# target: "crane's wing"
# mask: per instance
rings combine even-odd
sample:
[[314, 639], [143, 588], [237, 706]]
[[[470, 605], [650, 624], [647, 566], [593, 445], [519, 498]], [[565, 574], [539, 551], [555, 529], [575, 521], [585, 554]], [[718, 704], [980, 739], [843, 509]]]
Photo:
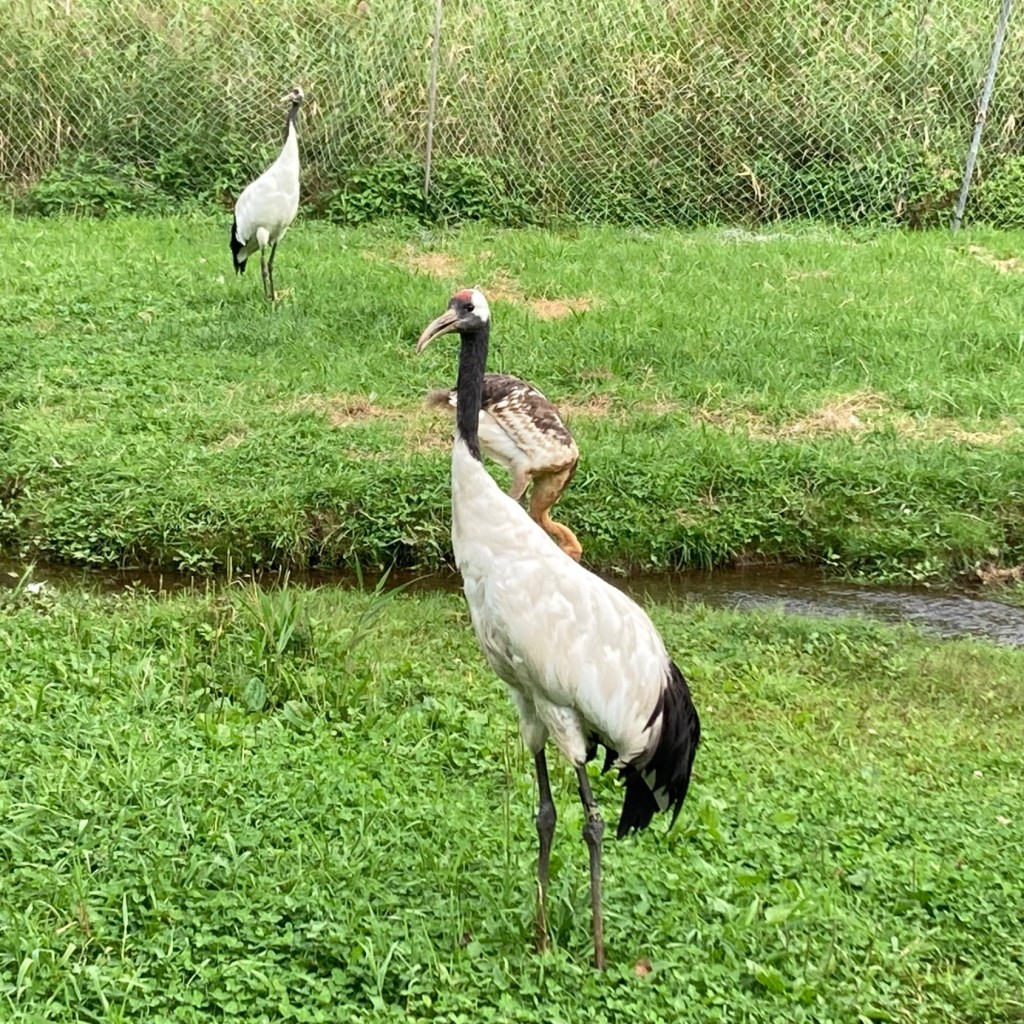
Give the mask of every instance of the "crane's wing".
[[236, 231], [238, 239], [243, 245], [249, 241], [260, 227], [266, 228], [271, 238], [278, 240], [297, 215], [300, 194], [298, 149], [292, 133], [279, 156], [267, 170], [245, 188], [235, 204]]
[[650, 743], [649, 722], [663, 688], [670, 660], [660, 636], [646, 613], [621, 591], [586, 570], [562, 552], [514, 500], [503, 494], [479, 463], [466, 453], [457, 473], [454, 464], [463, 445], [457, 443], [453, 462], [453, 544], [475, 630], [488, 663], [504, 681], [527, 692], [533, 700], [575, 709], [588, 725], [626, 761], [638, 756]]

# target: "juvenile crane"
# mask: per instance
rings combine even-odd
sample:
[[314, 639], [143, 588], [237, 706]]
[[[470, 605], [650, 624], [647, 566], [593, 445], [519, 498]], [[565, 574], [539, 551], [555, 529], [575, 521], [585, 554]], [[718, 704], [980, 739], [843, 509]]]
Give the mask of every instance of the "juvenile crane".
[[[304, 99], [303, 90], [297, 86], [281, 99], [289, 101], [284, 143], [278, 158], [265, 172], [247, 186], [235, 204], [230, 244], [236, 274], [244, 272], [248, 258], [259, 248], [264, 292], [269, 301], [274, 301], [273, 267], [277, 246], [296, 216], [299, 203], [299, 176], [300, 170], [296, 121], [299, 108]], [[269, 245], [269, 261], [266, 250]]]
[[586, 765], [601, 744], [605, 749], [605, 769], [616, 766], [625, 784], [625, 797], [616, 836], [647, 827], [656, 811], [671, 810], [673, 823], [685, 799], [700, 735], [699, 719], [687, 685], [646, 613], [625, 595], [558, 551], [523, 508], [499, 488], [482, 465], [479, 429], [491, 316], [485, 296], [477, 289], [456, 292], [445, 311], [425, 328], [416, 345], [419, 352], [440, 335], [455, 331], [461, 338], [457, 383], [456, 429], [451, 468], [453, 546], [475, 633], [488, 664], [505, 683], [519, 714], [521, 735], [535, 762], [539, 793], [536, 938], [539, 951], [547, 948], [546, 897], [555, 818], [544, 749], [549, 735], [575, 769], [586, 820], [583, 835], [589, 850], [594, 958], [599, 970], [605, 963], [601, 898], [601, 844], [604, 826], [588, 780]]
[[[532, 482], [528, 513], [572, 559], [579, 561], [583, 549], [572, 529], [551, 519], [549, 512], [575, 474], [579, 456], [578, 447], [555, 407], [541, 392], [524, 381], [511, 375], [487, 373], [484, 378], [478, 433], [481, 449], [510, 473], [512, 478], [508, 494], [518, 502]], [[427, 400], [430, 406], [457, 408], [457, 389], [438, 389], [431, 390]]]

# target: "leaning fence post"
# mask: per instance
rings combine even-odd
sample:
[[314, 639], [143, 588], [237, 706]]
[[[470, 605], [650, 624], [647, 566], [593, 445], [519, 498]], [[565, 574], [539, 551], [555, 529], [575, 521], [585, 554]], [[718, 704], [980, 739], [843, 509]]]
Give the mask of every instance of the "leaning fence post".
[[958, 230], [961, 224], [980, 144], [980, 140], [993, 90], [997, 68], [1012, 6], [1012, 0], [1002, 0], [1000, 13], [986, 77], [978, 107], [972, 140], [968, 153], [961, 187], [951, 225], [953, 231]]
[[428, 103], [426, 133], [424, 191], [424, 199], [429, 198], [431, 179], [431, 170], [434, 126], [436, 106], [437, 76], [439, 57], [439, 43], [442, 15], [442, 6], [443, 0], [436, 0], [435, 4], [433, 34], [429, 75], [428, 92]]

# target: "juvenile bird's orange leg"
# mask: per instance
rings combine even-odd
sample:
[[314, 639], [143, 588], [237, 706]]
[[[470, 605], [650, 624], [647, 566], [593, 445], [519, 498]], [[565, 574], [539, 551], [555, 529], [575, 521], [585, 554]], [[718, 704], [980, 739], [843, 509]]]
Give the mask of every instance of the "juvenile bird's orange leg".
[[557, 523], [550, 518], [549, 510], [559, 498], [571, 474], [568, 470], [560, 473], [536, 478], [531, 492], [529, 515], [547, 532], [553, 536], [563, 551], [576, 561], [580, 560], [582, 548], [574, 532], [563, 524]]
[[529, 475], [521, 470], [515, 470], [513, 474], [513, 478], [508, 491], [509, 496], [518, 501], [521, 499], [529, 483], [530, 479]]
[[599, 971], [605, 968], [603, 936], [603, 921], [601, 899], [601, 844], [604, 828], [604, 823], [591, 790], [585, 766], [580, 764], [576, 768], [579, 785], [579, 793], [587, 819], [583, 832], [584, 839], [589, 849], [590, 861], [591, 894], [595, 965]]
[[537, 522], [551, 535], [564, 552], [575, 561], [579, 562], [582, 554], [582, 547], [573, 531], [566, 526], [551, 519], [545, 511]]

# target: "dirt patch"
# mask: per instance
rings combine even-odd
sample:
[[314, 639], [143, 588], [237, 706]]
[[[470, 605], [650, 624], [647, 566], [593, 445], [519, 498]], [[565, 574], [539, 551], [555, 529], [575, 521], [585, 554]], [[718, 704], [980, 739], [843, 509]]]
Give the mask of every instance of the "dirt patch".
[[609, 395], [595, 395], [581, 401], [568, 400], [554, 403], [563, 417], [578, 417], [605, 418], [611, 414], [613, 402]]
[[[481, 282], [476, 283], [490, 300], [507, 302], [527, 308], [540, 319], [547, 320], [563, 318], [571, 314], [584, 312], [594, 307], [595, 301], [587, 296], [548, 298], [528, 298], [520, 284], [504, 272], [499, 270]], [[394, 262], [436, 279], [457, 282], [466, 278], [461, 265], [452, 255], [442, 252], [416, 252], [407, 245], [396, 257]], [[486, 250], [478, 255], [482, 259], [490, 259], [494, 254]], [[368, 258], [379, 259], [375, 254], [366, 254]]]
[[563, 318], [573, 313], [585, 312], [593, 306], [591, 300], [584, 296], [579, 296], [571, 299], [540, 299], [528, 300], [528, 305], [536, 316], [541, 319], [546, 320]]
[[753, 437], [760, 439], [776, 439], [795, 436], [809, 437], [867, 429], [884, 408], [882, 397], [869, 393], [856, 393], [845, 396], [837, 396], [810, 414], [797, 420], [779, 425], [770, 423], [755, 413], [744, 410], [732, 412], [701, 407], [693, 413], [695, 419], [723, 428], [732, 427], [743, 430]]
[[332, 426], [342, 428], [370, 419], [383, 417], [396, 418], [400, 415], [398, 410], [385, 408], [375, 405], [365, 396], [346, 396], [304, 395], [297, 398], [281, 411], [312, 411], [324, 415]]
[[879, 396], [868, 393], [860, 393], [847, 396], [838, 396], [811, 414], [782, 428], [781, 434], [802, 434], [807, 436], [864, 430], [869, 424], [871, 419], [884, 411], [883, 401]]
[[451, 255], [443, 252], [414, 253], [407, 251], [407, 261], [409, 266], [416, 271], [438, 279], [458, 279], [461, 275], [461, 266]]
[[939, 436], [949, 437], [973, 444], [984, 444], [995, 445], [1002, 444], [1015, 434], [1020, 434], [1022, 429], [1019, 425], [1006, 420], [1001, 421], [999, 430], [989, 431], [972, 431], [966, 430], [959, 425], [946, 420], [940, 420], [932, 422], [931, 429]]
[[695, 419], [723, 429], [740, 429], [756, 439], [773, 440], [796, 437], [812, 437], [866, 431], [885, 426], [906, 437], [931, 440], [952, 439], [978, 445], [998, 445], [1024, 432], [1020, 424], [1013, 420], [1002, 420], [996, 429], [972, 431], [951, 420], [937, 417], [919, 419], [904, 413], [893, 413], [888, 410], [885, 397], [867, 391], [833, 398], [805, 417], [783, 424], [770, 423], [756, 413], [746, 410], [697, 409], [692, 414]]
[[436, 415], [428, 418], [417, 417], [406, 429], [404, 451], [408, 454], [425, 454], [449, 450], [452, 446], [454, 427], [454, 416], [447, 423], [442, 416], [439, 420]]
[[1002, 273], [1024, 273], [1024, 259], [1013, 257], [1001, 259], [982, 247], [973, 245], [968, 248], [968, 252], [977, 260]]
[[522, 305], [526, 304], [527, 300], [521, 286], [504, 272], [499, 270], [491, 276], [486, 284], [480, 286], [491, 301], [505, 301], [513, 304]]

